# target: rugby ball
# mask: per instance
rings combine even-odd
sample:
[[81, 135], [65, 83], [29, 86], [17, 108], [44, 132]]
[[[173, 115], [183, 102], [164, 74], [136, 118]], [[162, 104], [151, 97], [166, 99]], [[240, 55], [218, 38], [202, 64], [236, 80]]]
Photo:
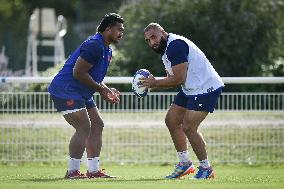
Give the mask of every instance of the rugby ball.
[[139, 79], [143, 77], [148, 78], [150, 74], [150, 72], [146, 69], [139, 69], [135, 74], [133, 78], [132, 85], [132, 89], [134, 93], [137, 97], [141, 98], [146, 96], [148, 92], [148, 89], [145, 87], [141, 87], [142, 85], [141, 81]]

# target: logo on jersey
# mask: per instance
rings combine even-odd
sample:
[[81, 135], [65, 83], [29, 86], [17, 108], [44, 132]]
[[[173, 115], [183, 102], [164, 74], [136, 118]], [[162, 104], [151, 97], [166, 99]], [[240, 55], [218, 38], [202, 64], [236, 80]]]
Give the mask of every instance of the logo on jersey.
[[213, 90], [214, 89], [213, 86], [207, 89], [208, 94], [209, 92], [210, 94]]
[[67, 107], [68, 106], [73, 106], [74, 104], [74, 100], [72, 99], [68, 100], [66, 102]]

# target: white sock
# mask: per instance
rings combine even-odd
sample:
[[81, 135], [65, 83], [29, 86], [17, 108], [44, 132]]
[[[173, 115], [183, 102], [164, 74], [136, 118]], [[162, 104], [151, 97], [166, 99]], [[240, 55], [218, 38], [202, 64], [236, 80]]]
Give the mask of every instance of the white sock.
[[205, 168], [209, 168], [211, 166], [208, 159], [203, 160], [199, 161], [201, 167]]
[[181, 163], [187, 163], [191, 161], [189, 157], [189, 152], [187, 151], [183, 151], [181, 152], [177, 152], [177, 154]]
[[72, 158], [70, 157], [68, 164], [68, 172], [72, 172], [78, 170], [80, 170], [80, 165], [81, 159]]
[[97, 172], [99, 169], [99, 157], [95, 157], [93, 158], [87, 158], [88, 173], [89, 172]]

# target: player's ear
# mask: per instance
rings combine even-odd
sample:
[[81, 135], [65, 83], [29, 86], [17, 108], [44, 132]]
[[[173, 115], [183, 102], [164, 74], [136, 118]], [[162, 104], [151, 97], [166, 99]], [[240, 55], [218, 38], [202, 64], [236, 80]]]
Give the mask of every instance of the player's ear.
[[109, 32], [111, 29], [110, 25], [109, 27], [106, 27], [105, 32]]

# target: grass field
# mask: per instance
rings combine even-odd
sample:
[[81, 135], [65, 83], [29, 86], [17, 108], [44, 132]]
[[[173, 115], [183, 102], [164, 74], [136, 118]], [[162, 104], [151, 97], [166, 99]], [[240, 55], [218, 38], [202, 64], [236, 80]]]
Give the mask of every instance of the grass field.
[[[156, 165], [109, 165], [103, 166], [112, 174], [119, 177], [116, 179], [95, 179], [73, 180], [64, 180], [63, 177], [67, 166], [60, 164], [55, 165], [39, 164], [20, 164], [0, 165], [0, 189], [18, 189], [26, 188], [33, 189], [48, 188], [55, 189], [59, 188], [66, 189], [74, 188], [79, 189], [97, 188], [102, 189], [122, 188], [123, 189], [133, 188], [138, 189], [196, 189], [212, 189], [241, 189], [249, 188], [252, 189], [280, 189], [284, 188], [284, 164], [276, 165], [278, 166], [266, 165], [250, 166], [242, 164], [230, 165], [218, 165], [214, 166], [217, 175], [215, 179], [207, 180], [192, 180], [190, 175], [178, 180], [166, 180], [162, 178], [173, 170], [173, 166], [168, 165], [164, 166]], [[84, 166], [82, 170], [86, 170]]]
[[[215, 163], [224, 162], [244, 162], [248, 163], [269, 162], [283, 162], [284, 152], [284, 121], [283, 112], [215, 112], [214, 114], [210, 114], [202, 124], [201, 129], [207, 143], [207, 149], [210, 156], [210, 160]], [[165, 112], [153, 112], [151, 113], [133, 112], [127, 113], [102, 113], [105, 123], [105, 127], [103, 135], [103, 145], [101, 157], [106, 162], [135, 162], [160, 163], [176, 161], [176, 154], [168, 131], [165, 126], [164, 121]], [[36, 113], [26, 114], [0, 114], [0, 162], [23, 161], [29, 162], [31, 161], [64, 162], [68, 154], [68, 143], [74, 131], [74, 129], [65, 122], [60, 114]]]
[[[283, 144], [284, 138], [284, 125], [283, 112], [217, 112], [207, 118], [201, 128], [208, 143], [208, 151], [217, 176], [214, 180], [193, 180], [190, 175], [181, 180], [166, 180], [162, 178], [173, 170], [173, 165], [143, 164], [110, 164], [106, 162], [147, 162], [151, 161], [159, 163], [178, 161], [168, 132], [163, 121], [165, 112], [161, 113], [102, 113], [106, 126], [104, 133], [104, 140], [101, 159], [104, 167], [110, 174], [118, 176], [118, 179], [101, 179], [67, 180], [63, 179], [66, 169], [65, 163], [52, 164], [36, 163], [34, 162], [66, 162], [69, 138], [74, 131], [67, 125], [59, 114], [0, 114], [0, 161], [0, 189], [18, 189], [27, 188], [32, 189], [49, 188], [53, 189], [60, 188], [64, 189], [79, 188], [85, 189], [92, 188], [104, 189], [119, 188], [126, 189], [130, 188], [141, 189], [223, 189], [243, 189], [247, 188], [254, 189], [284, 189], [284, 164], [277, 163], [266, 165], [262, 162], [283, 162], [284, 152]], [[245, 162], [249, 164], [216, 164], [219, 162]], [[18, 161], [27, 163], [9, 164]], [[87, 170], [84, 163], [82, 170]], [[263, 163], [256, 166], [255, 163]]]

